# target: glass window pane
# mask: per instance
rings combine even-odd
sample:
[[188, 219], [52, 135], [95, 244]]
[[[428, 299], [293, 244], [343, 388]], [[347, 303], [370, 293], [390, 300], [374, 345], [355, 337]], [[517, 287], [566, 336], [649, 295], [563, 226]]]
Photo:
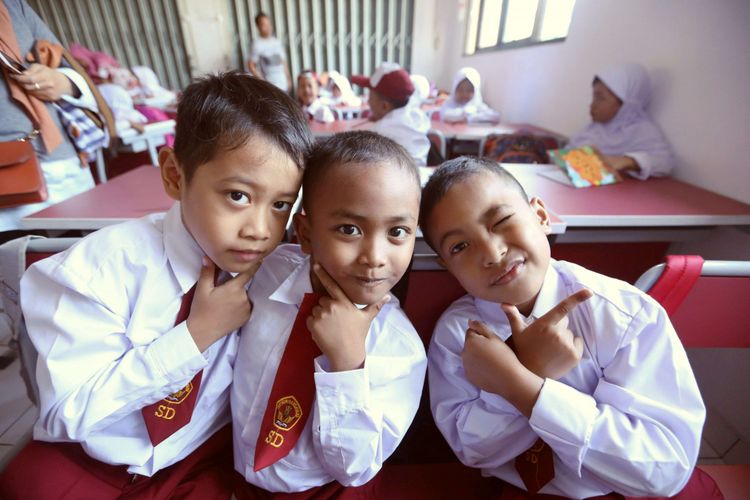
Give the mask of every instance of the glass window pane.
[[504, 43], [527, 39], [531, 37], [533, 33], [538, 4], [538, 0], [508, 0], [508, 6], [502, 41]]
[[539, 35], [539, 40], [543, 41], [561, 38], [565, 38], [568, 32], [574, 5], [576, 0], [547, 0], [545, 10]]
[[482, 15], [480, 21], [480, 35], [478, 43], [478, 48], [494, 47], [497, 43], [498, 39], [503, 0], [484, 0], [483, 4]]
[[478, 29], [480, 5], [481, 5], [481, 0], [471, 0], [470, 2], [467, 19], [467, 30], [465, 42], [465, 53], [469, 55], [475, 53], [476, 49], [477, 33]]

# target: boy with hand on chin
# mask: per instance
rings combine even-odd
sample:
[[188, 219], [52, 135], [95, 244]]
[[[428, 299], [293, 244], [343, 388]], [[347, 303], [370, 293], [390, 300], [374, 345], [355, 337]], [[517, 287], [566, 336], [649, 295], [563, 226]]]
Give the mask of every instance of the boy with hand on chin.
[[229, 391], [238, 341], [235, 331], [248, 320], [252, 308], [245, 288], [263, 258], [272, 252], [281, 240], [301, 182], [303, 162], [312, 141], [305, 119], [295, 101], [268, 83], [236, 72], [201, 79], [186, 88], [179, 102], [175, 149], [162, 149], [159, 156], [165, 191], [178, 202], [165, 214], [156, 214], [96, 231], [66, 251], [32, 265], [21, 282], [21, 301], [29, 335], [40, 356], [36, 370], [40, 394], [40, 416], [34, 428], [34, 440], [9, 464], [0, 482], [0, 498], [23, 498], [229, 498], [231, 494], [231, 441]]
[[[429, 350], [429, 377], [432, 411], [438, 427], [461, 461], [495, 480], [490, 487], [490, 498], [525, 498], [524, 491], [576, 498], [673, 495], [681, 491], [692, 475], [706, 412], [686, 356], [663, 307], [634, 287], [566, 262], [551, 260], [548, 240], [551, 220], [542, 200], [528, 197], [519, 183], [495, 162], [462, 157], [442, 164], [424, 188], [419, 221], [426, 239], [445, 266], [469, 293], [452, 304], [437, 322]], [[704, 498], [701, 486], [709, 486], [697, 468], [685, 492]]]
[[232, 392], [236, 479], [235, 492], [238, 498], [267, 498], [278, 492], [300, 492], [293, 498], [344, 498], [375, 493], [375, 476], [400, 442], [416, 413], [427, 363], [421, 340], [390, 291], [408, 269], [416, 237], [420, 190], [417, 170], [407, 152], [391, 140], [370, 132], [351, 132], [336, 135], [316, 147], [307, 163], [303, 183], [303, 214], [295, 215], [295, 227], [300, 245], [282, 245], [264, 261], [249, 290], [255, 313], [242, 330]]

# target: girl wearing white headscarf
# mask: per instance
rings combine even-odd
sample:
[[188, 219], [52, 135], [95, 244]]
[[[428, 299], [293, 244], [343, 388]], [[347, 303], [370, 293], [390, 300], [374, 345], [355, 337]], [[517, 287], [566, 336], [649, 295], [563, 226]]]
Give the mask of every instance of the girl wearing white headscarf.
[[651, 95], [650, 81], [644, 67], [639, 64], [629, 63], [607, 69], [596, 74], [593, 84], [593, 94], [590, 110], [592, 122], [570, 140], [569, 148], [587, 145], [596, 147], [604, 156], [605, 161], [614, 168], [628, 173], [634, 177], [644, 180], [651, 176], [666, 176], [675, 165], [675, 158], [669, 145], [657, 125], [652, 122], [645, 110]]
[[361, 106], [362, 100], [353, 91], [350, 83], [348, 79], [335, 70], [328, 73], [328, 81], [326, 87], [328, 91], [327, 104], [333, 106], [341, 106], [356, 107]]
[[481, 91], [481, 79], [478, 71], [470, 67], [464, 67], [459, 70], [453, 81], [451, 94], [440, 110], [441, 120], [448, 122], [460, 121], [477, 122], [497, 122], [501, 119], [499, 113], [488, 106], [483, 102]]

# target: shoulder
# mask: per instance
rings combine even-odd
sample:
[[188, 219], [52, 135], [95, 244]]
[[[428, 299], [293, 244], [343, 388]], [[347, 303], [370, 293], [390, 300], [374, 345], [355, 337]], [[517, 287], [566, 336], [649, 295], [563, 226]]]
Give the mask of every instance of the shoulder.
[[275, 290], [291, 273], [295, 269], [305, 261], [308, 257], [297, 244], [281, 244], [272, 253], [265, 257], [261, 266], [252, 281], [253, 288], [260, 288], [267, 289], [271, 291]]
[[482, 318], [476, 303], [476, 299], [472, 295], [466, 294], [453, 302], [440, 316], [435, 326], [431, 339], [431, 345], [438, 344], [448, 347], [450, 350], [459, 351], [463, 348], [464, 339], [469, 320]]
[[156, 214], [139, 219], [103, 228], [87, 236], [67, 250], [35, 264], [39, 270], [59, 280], [82, 284], [87, 283], [108, 282], [115, 275], [127, 282], [127, 274], [135, 274], [139, 268], [146, 268], [156, 263], [161, 265], [166, 259], [163, 238], [162, 223], [164, 214]]

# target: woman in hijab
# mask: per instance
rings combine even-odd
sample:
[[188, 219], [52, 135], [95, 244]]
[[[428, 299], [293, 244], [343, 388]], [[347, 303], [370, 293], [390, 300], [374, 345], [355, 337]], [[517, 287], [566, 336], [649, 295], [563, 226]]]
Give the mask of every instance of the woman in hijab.
[[499, 122], [500, 116], [498, 112], [492, 109], [483, 102], [480, 85], [481, 79], [478, 71], [470, 67], [464, 67], [459, 70], [453, 81], [451, 94], [440, 110], [441, 120], [448, 122], [462, 121], [475, 122]]
[[639, 64], [629, 63], [607, 69], [596, 74], [593, 83], [593, 94], [590, 110], [592, 122], [570, 140], [569, 148], [587, 145], [595, 147], [604, 155], [605, 161], [614, 168], [642, 180], [652, 176], [666, 176], [675, 165], [675, 159], [671, 149], [657, 125], [650, 119], [645, 110], [651, 95], [650, 81], [644, 67]]

